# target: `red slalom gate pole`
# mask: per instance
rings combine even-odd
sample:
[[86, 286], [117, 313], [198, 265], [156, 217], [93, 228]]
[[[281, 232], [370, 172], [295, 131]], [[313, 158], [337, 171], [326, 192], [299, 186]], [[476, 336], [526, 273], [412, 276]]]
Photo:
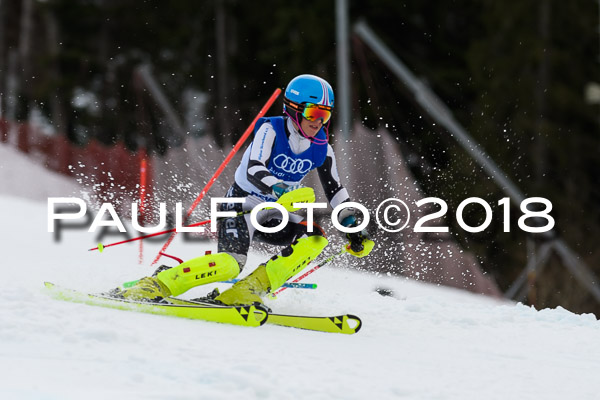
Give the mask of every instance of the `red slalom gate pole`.
[[[281, 89], [277, 88], [256, 116], [220, 166], [209, 181], [207, 183], [189, 209], [186, 216], [186, 221], [187, 221], [196, 207], [220, 175], [231, 160], [239, 150], [253, 131], [254, 126], [258, 119], [264, 116], [281, 92]], [[155, 265], [161, 257], [161, 253], [165, 252], [175, 237], [177, 232], [173, 232], [154, 260], [151, 265]]]
[[[145, 222], [146, 202], [145, 201], [146, 197], [147, 175], [147, 162], [146, 157], [145, 150], [142, 150], [142, 158], [140, 162], [140, 186], [139, 197], [140, 205], [139, 209], [141, 222], [143, 225]], [[143, 243], [144, 242], [140, 241], [139, 246], [139, 264], [142, 264], [143, 260]]]

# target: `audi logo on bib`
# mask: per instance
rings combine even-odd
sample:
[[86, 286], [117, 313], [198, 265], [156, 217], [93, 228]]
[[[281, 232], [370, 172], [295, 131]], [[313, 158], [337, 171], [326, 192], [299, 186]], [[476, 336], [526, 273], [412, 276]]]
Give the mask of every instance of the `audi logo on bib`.
[[284, 154], [280, 154], [273, 159], [273, 165], [277, 168], [288, 173], [293, 174], [304, 174], [308, 173], [311, 169], [313, 165], [312, 161], [309, 159], [295, 159], [288, 156]]

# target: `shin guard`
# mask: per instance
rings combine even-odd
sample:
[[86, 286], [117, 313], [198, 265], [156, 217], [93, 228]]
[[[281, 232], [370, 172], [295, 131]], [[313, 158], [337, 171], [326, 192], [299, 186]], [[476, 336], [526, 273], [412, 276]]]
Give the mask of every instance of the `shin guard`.
[[238, 264], [234, 257], [226, 253], [218, 253], [214, 254], [210, 254], [192, 259], [185, 262], [176, 267], [160, 272], [157, 276], [158, 280], [170, 290], [172, 296], [177, 296], [185, 292], [194, 287], [210, 283], [232, 279], [239, 275], [240, 269]]
[[304, 237], [299, 239], [283, 250], [281, 254], [273, 257], [266, 264], [266, 271], [269, 278], [271, 293], [280, 287], [290, 278], [305, 268], [308, 263], [318, 256], [328, 244], [328, 240], [322, 236], [315, 235], [315, 236]]

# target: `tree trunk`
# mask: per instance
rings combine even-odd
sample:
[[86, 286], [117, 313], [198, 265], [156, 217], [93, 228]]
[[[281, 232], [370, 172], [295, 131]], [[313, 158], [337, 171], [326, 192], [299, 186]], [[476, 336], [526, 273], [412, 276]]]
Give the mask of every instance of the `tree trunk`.
[[540, 189], [545, 175], [547, 171], [547, 144], [546, 139], [547, 133], [547, 125], [545, 121], [547, 110], [547, 102], [546, 97], [549, 81], [550, 21], [550, 0], [542, 0], [539, 2], [538, 29], [541, 45], [539, 57], [539, 63], [537, 75], [537, 84], [535, 90], [536, 115], [535, 130], [535, 138], [532, 151], [533, 159], [535, 189]]
[[66, 123], [64, 106], [62, 100], [59, 87], [57, 87], [57, 82], [60, 82], [60, 72], [58, 63], [59, 51], [59, 30], [57, 20], [53, 12], [49, 11], [44, 14], [44, 18], [46, 30], [46, 42], [51, 62], [48, 75], [50, 83], [58, 90], [53, 90], [49, 97], [51, 121], [57, 132], [62, 134], [66, 133], [67, 128]]
[[[20, 24], [19, 45], [19, 62], [22, 82], [30, 78], [31, 65], [31, 61], [30, 57], [31, 53], [31, 47], [32, 17], [33, 7], [32, 0], [22, 0], [22, 4]], [[23, 89], [24, 92], [28, 92], [27, 88], [27, 84]]]
[[231, 126], [228, 119], [228, 91], [227, 86], [229, 81], [227, 71], [227, 51], [226, 28], [226, 16], [223, 1], [217, 1], [216, 8], [216, 24], [217, 68], [216, 74], [217, 82], [217, 123], [216, 138], [219, 143], [227, 144], [231, 142], [230, 138], [231, 132], [230, 133]]

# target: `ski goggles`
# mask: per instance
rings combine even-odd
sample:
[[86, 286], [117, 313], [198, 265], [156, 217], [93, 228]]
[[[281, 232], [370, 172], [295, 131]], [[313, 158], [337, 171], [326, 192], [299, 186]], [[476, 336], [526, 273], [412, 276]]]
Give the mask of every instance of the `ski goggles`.
[[329, 120], [331, 116], [332, 107], [316, 104], [308, 103], [303, 104], [302, 116], [309, 121], [316, 121], [321, 119], [323, 124], [326, 124]]

